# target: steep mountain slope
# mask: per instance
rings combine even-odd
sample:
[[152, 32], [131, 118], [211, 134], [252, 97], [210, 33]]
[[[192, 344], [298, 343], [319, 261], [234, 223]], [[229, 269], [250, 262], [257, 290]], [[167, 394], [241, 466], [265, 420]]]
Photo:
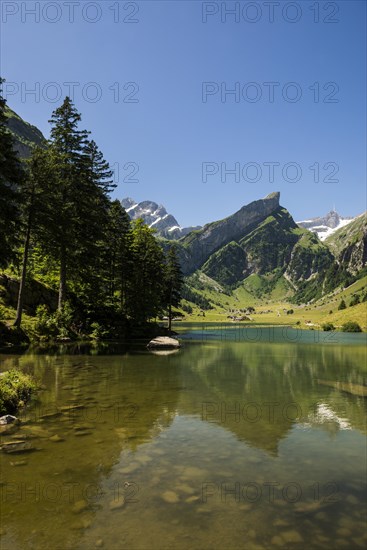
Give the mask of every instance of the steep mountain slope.
[[311, 230], [309, 231], [315, 232], [322, 241], [327, 238], [340, 228], [345, 226], [352, 222], [356, 218], [341, 217], [335, 210], [331, 210], [326, 216], [322, 217], [318, 217], [307, 220], [297, 222], [298, 226]]
[[15, 143], [15, 148], [23, 160], [30, 156], [32, 147], [40, 145], [46, 140], [39, 129], [23, 120], [23, 119], [12, 110], [6, 106], [5, 110], [5, 114], [7, 118], [8, 126], [10, 131], [13, 135]]
[[155, 229], [158, 235], [167, 239], [178, 239], [186, 235], [193, 230], [200, 229], [200, 226], [183, 228], [180, 226], [175, 217], [168, 213], [163, 205], [159, 205], [152, 201], [143, 201], [139, 203], [130, 198], [126, 198], [121, 201], [122, 205], [126, 210], [132, 220], [142, 218], [148, 226]]
[[[182, 267], [186, 276], [196, 274], [197, 278], [188, 277], [188, 284], [192, 286], [213, 304], [217, 302], [224, 303], [223, 291], [230, 295], [235, 289], [239, 300], [242, 295], [264, 300], [269, 299], [291, 300], [297, 303], [305, 303], [316, 299], [338, 287], [350, 285], [366, 264], [366, 226], [362, 219], [358, 219], [336, 232], [334, 238], [334, 248], [327, 242], [321, 242], [316, 233], [300, 227], [294, 221], [288, 211], [279, 204], [279, 193], [273, 193], [266, 198], [243, 207], [232, 216], [220, 221], [209, 224], [199, 231], [195, 231], [177, 242]], [[202, 285], [203, 275], [221, 287], [222, 297], [215, 299], [209, 285]]]
[[347, 270], [354, 275], [361, 271], [365, 267], [367, 260], [367, 215], [364, 213], [356, 218], [348, 225], [339, 229], [332, 235], [325, 240], [325, 244], [327, 244], [339, 263]]
[[184, 274], [188, 274], [192, 273], [206, 262], [213, 253], [232, 241], [238, 241], [253, 228], [279, 207], [279, 200], [280, 194], [276, 192], [269, 195], [263, 199], [255, 201], [249, 204], [244, 206], [234, 214], [222, 220], [207, 224], [200, 230], [194, 231], [179, 241], [180, 247], [181, 262]]
[[283, 276], [296, 291], [299, 283], [313, 278], [330, 267], [334, 261], [332, 253], [314, 234], [297, 226], [288, 211], [279, 205], [279, 193], [273, 193], [266, 198], [243, 207], [238, 212], [224, 220], [206, 225], [201, 231], [195, 231], [179, 241], [181, 261], [184, 273], [188, 275], [198, 269], [220, 284], [228, 286], [237, 285], [251, 275], [256, 274], [260, 276], [272, 274], [274, 283]]

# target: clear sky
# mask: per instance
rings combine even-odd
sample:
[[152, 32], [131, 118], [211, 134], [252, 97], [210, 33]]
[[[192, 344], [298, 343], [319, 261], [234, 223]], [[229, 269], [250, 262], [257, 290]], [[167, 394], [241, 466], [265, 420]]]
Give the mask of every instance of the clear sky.
[[1, 74], [7, 81], [8, 105], [48, 136], [50, 115], [70, 90], [87, 128], [112, 166], [119, 166], [118, 185], [115, 194], [118, 198], [129, 196], [138, 201], [149, 199], [164, 204], [182, 225], [199, 225], [231, 214], [245, 204], [274, 191], [281, 191], [281, 203], [299, 220], [324, 214], [334, 206], [343, 215], [356, 215], [366, 209], [366, 4], [363, 0], [330, 2], [301, 0], [297, 2], [271, 1], [243, 2], [159, 1], [38, 1], [17, 2], [1, 0]]

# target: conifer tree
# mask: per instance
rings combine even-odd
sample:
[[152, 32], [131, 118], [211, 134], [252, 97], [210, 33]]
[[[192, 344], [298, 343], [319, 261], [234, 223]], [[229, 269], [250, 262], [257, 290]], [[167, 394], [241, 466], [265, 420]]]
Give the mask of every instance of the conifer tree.
[[154, 236], [154, 231], [144, 224], [143, 219], [139, 219], [134, 223], [131, 235], [130, 253], [131, 261], [131, 270], [128, 278], [126, 291], [124, 308], [127, 315], [139, 324], [157, 316], [162, 309], [163, 301], [163, 294], [164, 258], [163, 251]]
[[171, 333], [172, 317], [172, 306], [178, 307], [181, 300], [181, 291], [183, 283], [183, 277], [177, 253], [177, 249], [175, 245], [171, 245], [169, 249], [166, 258], [166, 263], [164, 269], [164, 299], [168, 308], [168, 316], [169, 322], [168, 329]]
[[42, 191], [45, 186], [41, 182], [47, 181], [50, 176], [47, 166], [47, 151], [41, 148], [36, 148], [32, 153], [31, 157], [27, 163], [27, 172], [23, 180], [22, 188], [23, 208], [24, 244], [22, 265], [20, 282], [18, 294], [16, 317], [14, 325], [20, 328], [22, 319], [23, 307], [23, 302], [28, 263], [31, 241], [31, 237], [36, 228], [41, 226], [43, 215], [43, 211], [50, 197]]
[[15, 252], [19, 230], [20, 216], [20, 196], [19, 187], [22, 181], [24, 174], [20, 161], [14, 147], [13, 139], [7, 125], [6, 108], [6, 101], [3, 96], [2, 89], [2, 84], [4, 80], [0, 78], [0, 266], [6, 266], [13, 257]]
[[[109, 167], [93, 141], [88, 142], [88, 131], [77, 129], [82, 117], [67, 96], [62, 105], [53, 112], [50, 122], [52, 126], [50, 144], [48, 151], [48, 161], [52, 168], [52, 176], [49, 178], [45, 192], [51, 197], [42, 216], [49, 222], [44, 224], [40, 236], [43, 246], [60, 263], [58, 310], [62, 310], [66, 299], [67, 283], [72, 277], [84, 281], [93, 274], [91, 269], [98, 255], [98, 247], [107, 222], [108, 206], [108, 194], [112, 187]], [[93, 289], [97, 285], [92, 284]]]
[[116, 291], [120, 291], [120, 307], [122, 311], [125, 297], [127, 280], [130, 269], [131, 258], [130, 253], [130, 240], [131, 235], [130, 228], [130, 220], [128, 215], [118, 199], [111, 202], [109, 210], [109, 220], [106, 235], [105, 260], [108, 272], [107, 276], [108, 280], [109, 298], [113, 301]]

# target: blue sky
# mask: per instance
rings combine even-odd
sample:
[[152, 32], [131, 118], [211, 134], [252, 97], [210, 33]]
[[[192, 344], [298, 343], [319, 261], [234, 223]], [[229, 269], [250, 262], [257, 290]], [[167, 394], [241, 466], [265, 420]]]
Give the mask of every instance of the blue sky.
[[[65, 83], [74, 82], [74, 101], [83, 118], [82, 125], [89, 130], [112, 166], [119, 166], [117, 198], [130, 196], [139, 201], [149, 199], [164, 204], [183, 226], [201, 224], [229, 215], [245, 204], [276, 190], [281, 191], [281, 202], [298, 221], [328, 212], [334, 206], [342, 215], [356, 215], [366, 209], [366, 106], [366, 3], [362, 1], [317, 2], [304, 0], [289, 3], [279, 0], [273, 4], [273, 18], [267, 2], [142, 1], [15, 2], [2, 0], [0, 73], [6, 78], [8, 104], [24, 118], [37, 126], [48, 136], [50, 113], [59, 105], [71, 86]], [[36, 94], [26, 93], [35, 88]]]

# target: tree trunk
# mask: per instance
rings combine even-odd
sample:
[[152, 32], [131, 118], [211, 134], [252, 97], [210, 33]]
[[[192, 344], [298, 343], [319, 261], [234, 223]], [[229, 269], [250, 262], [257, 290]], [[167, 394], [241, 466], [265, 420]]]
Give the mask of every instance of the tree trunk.
[[58, 311], [62, 311], [65, 302], [66, 296], [66, 254], [65, 245], [63, 244], [61, 245], [60, 264], [60, 281], [59, 286], [58, 307]]
[[22, 265], [22, 270], [19, 289], [16, 316], [14, 323], [14, 326], [20, 328], [22, 319], [24, 293], [26, 278], [29, 251], [31, 228], [31, 214], [29, 214], [26, 234], [24, 246], [23, 260]]
[[14, 322], [14, 326], [20, 328], [22, 319], [23, 308], [24, 294], [28, 261], [30, 242], [31, 231], [33, 222], [34, 199], [35, 197], [35, 187], [33, 184], [31, 191], [30, 201], [28, 214], [27, 227], [25, 239], [24, 244], [24, 249], [22, 265], [22, 270], [18, 294], [16, 317]]
[[170, 292], [170, 296], [168, 312], [168, 327], [169, 335], [171, 335], [172, 317], [172, 292]]

